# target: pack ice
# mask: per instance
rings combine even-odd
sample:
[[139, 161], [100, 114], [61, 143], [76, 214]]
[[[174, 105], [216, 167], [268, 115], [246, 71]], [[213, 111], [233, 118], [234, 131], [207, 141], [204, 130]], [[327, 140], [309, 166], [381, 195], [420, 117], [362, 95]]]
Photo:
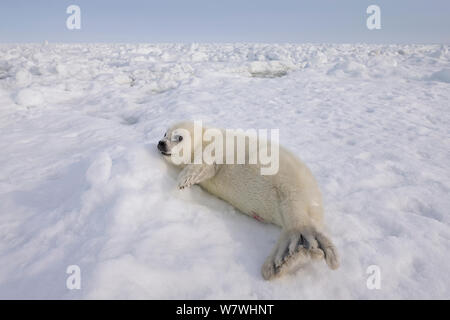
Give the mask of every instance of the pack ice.
[[[53, 298], [62, 299], [89, 298], [228, 299], [312, 299], [450, 298], [450, 229], [449, 224], [450, 192], [450, 58], [448, 45], [378, 45], [242, 44], [1, 44], [0, 52], [0, 298]], [[265, 282], [260, 275], [260, 267], [278, 237], [277, 227], [255, 221], [201, 190], [198, 186], [182, 191], [176, 190], [176, 174], [158, 155], [155, 144], [170, 124], [181, 119], [197, 119], [222, 128], [280, 128], [281, 143], [304, 160], [318, 179], [324, 198], [326, 219], [330, 235], [340, 250], [341, 268], [331, 272], [323, 262], [310, 265], [296, 273], [272, 282]], [[80, 289], [68, 286], [68, 266], [79, 266]], [[371, 267], [376, 265], [378, 285], [374, 288]]]

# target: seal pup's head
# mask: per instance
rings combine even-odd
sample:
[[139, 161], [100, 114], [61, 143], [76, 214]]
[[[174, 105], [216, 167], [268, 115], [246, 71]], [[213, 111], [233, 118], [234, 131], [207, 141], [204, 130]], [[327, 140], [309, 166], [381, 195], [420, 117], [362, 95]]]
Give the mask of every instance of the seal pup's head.
[[[162, 139], [158, 143], [157, 147], [160, 153], [163, 155], [164, 159], [176, 165], [180, 165], [179, 161], [173, 161], [177, 158], [172, 156], [172, 150], [176, 151], [176, 156], [187, 157], [192, 160], [195, 148], [199, 147], [198, 144], [202, 145], [202, 138], [198, 139], [194, 139], [194, 121], [184, 121], [175, 124], [170, 127], [165, 133]], [[203, 135], [203, 127], [201, 133], [199, 134]], [[187, 152], [187, 155], [182, 153]]]

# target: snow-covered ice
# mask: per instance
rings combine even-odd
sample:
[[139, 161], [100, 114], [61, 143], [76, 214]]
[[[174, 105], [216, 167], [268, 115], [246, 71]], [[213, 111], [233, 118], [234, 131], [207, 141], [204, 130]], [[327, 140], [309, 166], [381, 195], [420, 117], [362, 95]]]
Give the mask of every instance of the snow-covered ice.
[[[178, 299], [233, 298], [266, 299], [355, 298], [368, 299], [391, 298], [450, 298], [450, 166], [450, 62], [449, 45], [385, 45], [239, 44], [2, 44], [0, 50], [0, 298], [145, 298]], [[331, 272], [323, 262], [311, 265], [297, 273], [271, 282], [264, 282], [259, 269], [279, 235], [279, 228], [253, 220], [195, 186], [183, 191], [176, 190], [176, 172], [165, 163], [156, 151], [156, 143], [170, 123], [182, 119], [200, 119], [211, 125], [228, 128], [279, 128], [282, 143], [307, 163], [319, 181], [324, 198], [326, 220], [330, 235], [338, 247], [342, 259], [340, 269]], [[81, 269], [81, 290], [67, 290], [68, 265], [78, 265]], [[366, 269], [373, 264], [381, 268], [381, 289], [368, 290]]]

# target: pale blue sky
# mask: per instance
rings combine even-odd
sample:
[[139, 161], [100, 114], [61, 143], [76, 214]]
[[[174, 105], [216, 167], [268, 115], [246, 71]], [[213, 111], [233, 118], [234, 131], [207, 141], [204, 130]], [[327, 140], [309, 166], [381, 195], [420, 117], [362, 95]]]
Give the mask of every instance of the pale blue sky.
[[[294, 42], [299, 43], [316, 42], [352, 43], [356, 42], [379, 43], [450, 43], [450, 0], [382, 0], [313, 0], [309, 1], [281, 0], [223, 0], [219, 1], [209, 0], [121, 0], [72, 0], [0, 0], [0, 42], [41, 42], [47, 40], [51, 42]], [[66, 9], [71, 3], [81, 7], [81, 30], [70, 31], [66, 27]], [[366, 26], [366, 8], [371, 4], [380, 5], [382, 30], [368, 30]]]

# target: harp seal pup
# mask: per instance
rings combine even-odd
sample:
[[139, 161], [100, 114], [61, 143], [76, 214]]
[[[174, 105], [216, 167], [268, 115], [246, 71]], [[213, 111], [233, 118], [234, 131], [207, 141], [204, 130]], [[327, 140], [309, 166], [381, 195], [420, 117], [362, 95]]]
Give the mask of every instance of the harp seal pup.
[[[206, 144], [203, 134], [207, 128], [203, 127], [202, 138], [193, 143], [190, 139], [194, 134], [194, 122], [185, 121], [175, 124], [167, 130], [164, 136], [158, 143], [158, 149], [165, 160], [181, 169], [178, 178], [178, 188], [183, 189], [197, 184], [210, 193], [226, 201], [242, 212], [261, 221], [275, 224], [282, 228], [281, 234], [275, 246], [265, 261], [261, 269], [262, 277], [267, 280], [273, 279], [287, 273], [291, 273], [312, 260], [319, 260], [324, 258], [328, 266], [332, 269], [338, 268], [339, 262], [337, 251], [333, 243], [324, 233], [323, 208], [321, 194], [317, 183], [312, 173], [305, 164], [287, 150], [279, 146], [279, 168], [277, 173], [272, 175], [261, 175], [260, 169], [262, 165], [259, 160], [256, 164], [248, 164], [249, 155], [248, 140], [246, 140], [246, 162], [242, 164], [226, 164], [208, 163], [194, 164], [174, 163], [171, 152], [174, 147], [182, 148], [184, 143], [190, 143], [190, 156], [194, 159], [194, 151], [201, 146], [204, 151]], [[217, 129], [222, 131], [225, 140], [226, 135], [224, 129]], [[190, 137], [184, 136], [190, 133]]]

